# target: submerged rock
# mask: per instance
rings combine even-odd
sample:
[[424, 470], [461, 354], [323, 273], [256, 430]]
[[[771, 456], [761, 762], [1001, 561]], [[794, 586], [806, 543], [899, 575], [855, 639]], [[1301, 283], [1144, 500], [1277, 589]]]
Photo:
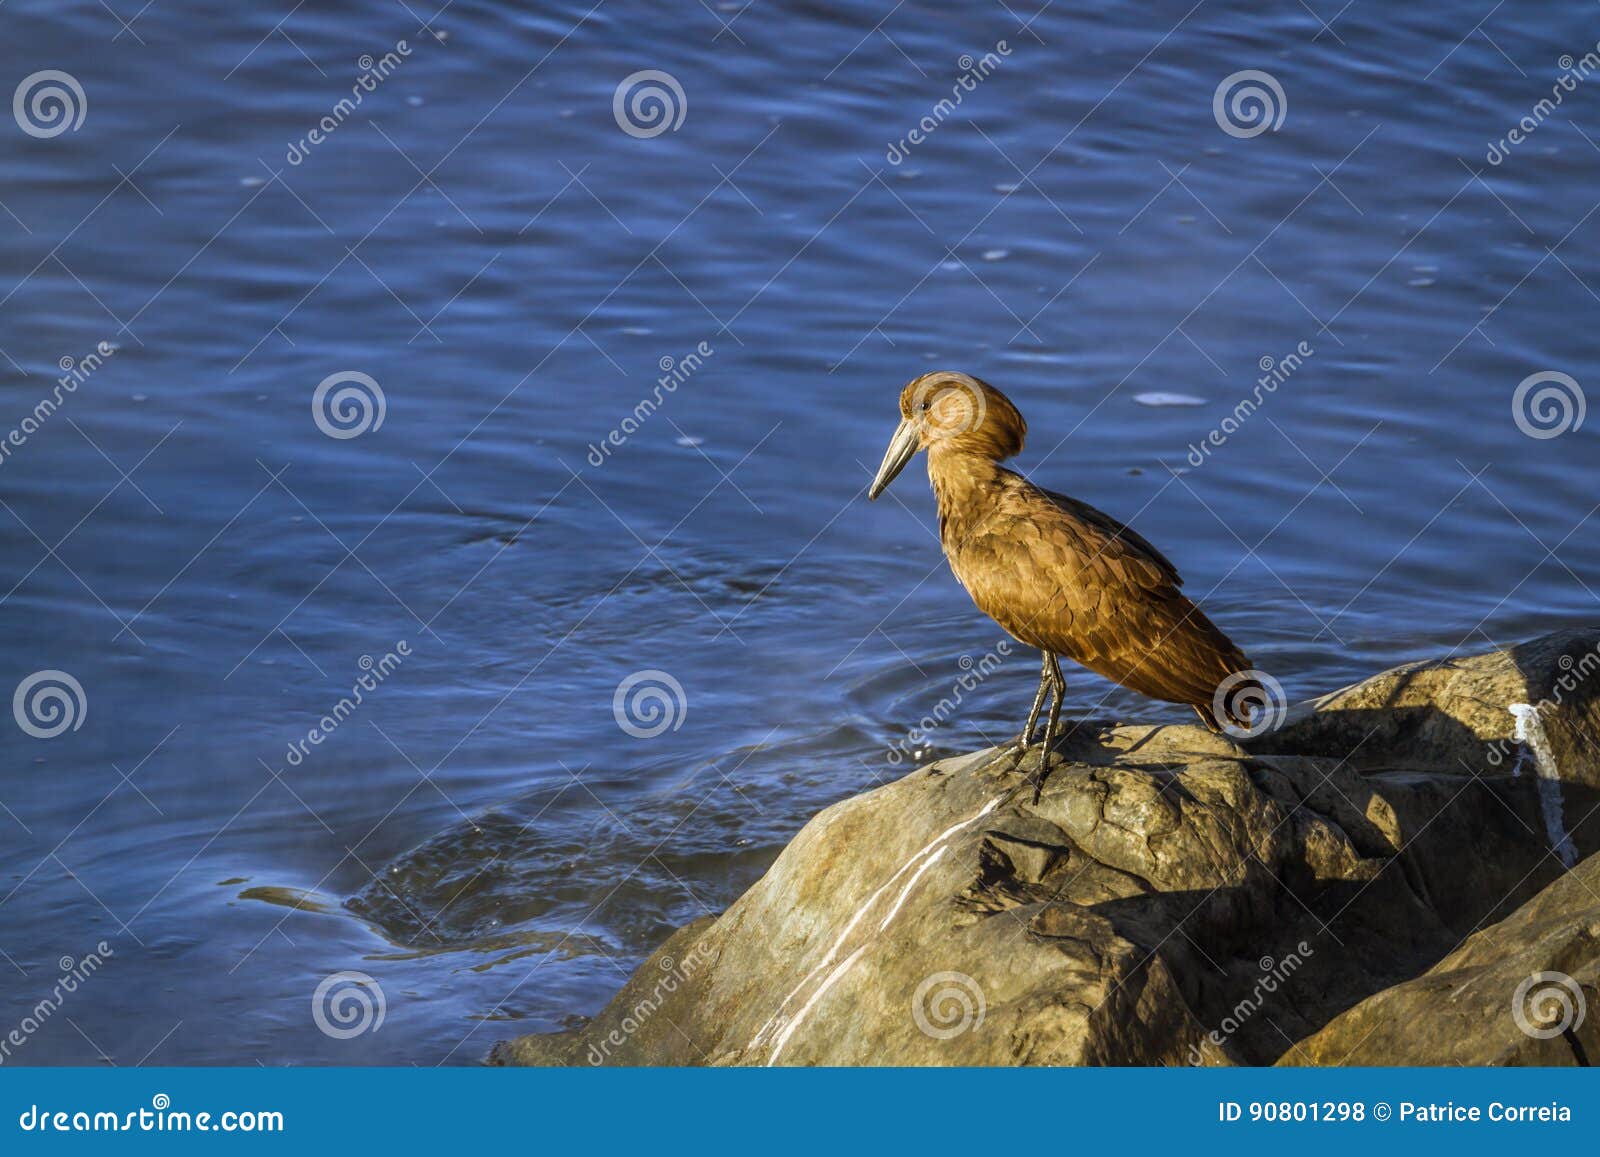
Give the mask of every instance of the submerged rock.
[[[1239, 743], [1196, 727], [1081, 724], [1063, 742], [1040, 802], [995, 750], [944, 761], [824, 810], [799, 833], [764, 876], [724, 913], [681, 928], [643, 965], [609, 1007], [582, 1029], [502, 1043], [493, 1059], [508, 1064], [920, 1065], [1337, 1063], [1369, 1033], [1358, 1063], [1476, 1063], [1511, 1059], [1574, 1063], [1585, 1046], [1524, 1035], [1511, 1014], [1512, 997], [1528, 971], [1558, 971], [1592, 999], [1600, 918], [1600, 859], [1567, 876], [1553, 842], [1593, 857], [1600, 837], [1586, 821], [1600, 799], [1600, 631], [1553, 635], [1503, 652], [1404, 666], [1297, 709], [1275, 733]], [[1516, 703], [1538, 712], [1548, 765], [1533, 775], [1520, 735]], [[1569, 828], [1553, 836], [1539, 785], [1553, 781]]]

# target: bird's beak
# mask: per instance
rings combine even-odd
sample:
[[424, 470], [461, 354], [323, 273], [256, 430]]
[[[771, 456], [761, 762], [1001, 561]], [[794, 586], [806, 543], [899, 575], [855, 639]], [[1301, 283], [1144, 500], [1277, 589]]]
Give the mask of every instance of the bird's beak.
[[875, 500], [905, 468], [919, 449], [920, 433], [918, 425], [910, 419], [903, 419], [895, 432], [868, 493], [869, 500]]

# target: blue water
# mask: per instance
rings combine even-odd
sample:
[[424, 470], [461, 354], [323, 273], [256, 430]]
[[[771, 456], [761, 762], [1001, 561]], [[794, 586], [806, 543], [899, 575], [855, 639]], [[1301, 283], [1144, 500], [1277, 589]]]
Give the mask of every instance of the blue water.
[[[754, 4], [521, 6], [502, 3], [130, 4], [13, 0], [0, 10], [3, 90], [46, 68], [70, 73], [84, 92], [81, 126], [37, 137], [0, 115], [0, 441], [104, 341], [112, 352], [0, 461], [0, 692], [48, 670], [77, 680], [76, 728], [46, 740], [0, 726], [0, 1038], [91, 953], [104, 961], [4, 1063], [472, 1063], [500, 1037], [570, 1025], [598, 1009], [670, 929], [729, 904], [817, 808], [902, 772], [901, 751], [957, 751], [1014, 734], [1031, 693], [1035, 660], [1020, 648], [931, 736], [896, 746], [1004, 636], [973, 609], [942, 564], [926, 486], [913, 470], [876, 506], [863, 500], [906, 379], [935, 366], [970, 370], [1009, 392], [1031, 423], [1027, 472], [1131, 522], [1175, 560], [1211, 616], [1300, 699], [1414, 655], [1481, 649], [1594, 617], [1594, 425], [1535, 440], [1513, 422], [1512, 393], [1531, 374], [1561, 371], [1585, 387], [1600, 300], [1595, 217], [1600, 78], [1580, 84], [1496, 165], [1486, 156], [1600, 37], [1591, 9], [1561, 4], [1255, 4], [1000, 5]], [[1234, 137], [1213, 116], [1218, 82], [1246, 68], [1270, 73], [1287, 106], [1277, 130]], [[652, 136], [624, 133], [612, 109], [619, 82], [650, 68], [681, 86], [682, 123]], [[312, 413], [319, 382], [358, 372], [382, 390], [383, 422], [353, 438], [327, 437]], [[383, 994], [383, 1025], [340, 1040], [312, 1016], [319, 981], [364, 972]], [[616, 688], [646, 670], [665, 691], [666, 731], [641, 739], [618, 727]], [[1147, 720], [1183, 716], [1077, 672], [1068, 709]], [[1209, 456], [1190, 452], [1301, 342], [1311, 352]], [[306, 738], [364, 673], [363, 656], [384, 674], [318, 743]], [[387, 52], [394, 63], [347, 116], [335, 107]], [[935, 109], [974, 70], [959, 106]], [[1162, 392], [1200, 405], [1141, 405]]]

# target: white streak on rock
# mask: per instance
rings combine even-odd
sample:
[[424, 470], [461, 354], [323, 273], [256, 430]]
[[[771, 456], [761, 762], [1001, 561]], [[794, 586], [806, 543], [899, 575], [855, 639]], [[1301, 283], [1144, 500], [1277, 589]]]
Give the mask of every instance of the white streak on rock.
[[925, 872], [949, 850], [946, 845], [924, 860], [907, 882], [879, 926], [879, 931], [886, 930], [898, 912], [915, 885]]
[[897, 913], [918, 878], [948, 849], [943, 846], [958, 833], [994, 810], [1001, 803], [1001, 797], [990, 800], [975, 814], [947, 828], [912, 856], [859, 907], [820, 961], [785, 998], [773, 1015], [751, 1041], [748, 1048], [754, 1049], [777, 1034], [766, 1065], [773, 1066], [792, 1035], [819, 1000], [857, 961], [868, 945], [863, 943], [827, 976], [791, 1019], [784, 1020], [784, 1011], [815, 978], [831, 965], [853, 932], [884, 895], [909, 871], [913, 874], [877, 928], [883, 932]]
[[[1514, 737], [1525, 751], [1531, 751], [1538, 778], [1538, 788], [1542, 814], [1552, 849], [1569, 870], [1577, 864], [1579, 857], [1569, 833], [1565, 830], [1560, 776], [1554, 757], [1550, 749], [1537, 706], [1524, 703], [1510, 704], [1508, 709], [1515, 719]], [[1515, 775], [1523, 759], [1519, 753], [1518, 765], [1512, 770]]]
[[865, 952], [868, 945], [862, 944], [840, 963], [803, 1005], [794, 1018], [787, 1023], [777, 1037], [767, 1063], [768, 1067], [774, 1066], [790, 1038], [813, 1008], [840, 978], [847, 973]]

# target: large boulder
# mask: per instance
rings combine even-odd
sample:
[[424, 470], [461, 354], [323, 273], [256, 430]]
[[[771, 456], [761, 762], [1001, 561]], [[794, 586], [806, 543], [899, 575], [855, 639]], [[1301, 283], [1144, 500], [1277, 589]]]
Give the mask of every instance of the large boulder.
[[[1600, 825], [1583, 824], [1596, 803], [1600, 764], [1595, 748], [1600, 632], [1566, 632], [1502, 652], [1398, 668], [1300, 709], [1276, 732], [1241, 744], [1195, 727], [1080, 725], [1061, 744], [1040, 802], [1000, 751], [942, 761], [823, 811], [800, 832], [763, 878], [721, 916], [685, 927], [665, 943], [598, 1018], [574, 1032], [520, 1038], [497, 1047], [495, 1061], [540, 1064], [1267, 1064], [1306, 1040], [1306, 1058], [1332, 1060], [1342, 1037], [1317, 1045], [1371, 995], [1418, 979], [1476, 930], [1501, 921], [1564, 874], [1563, 860], [1600, 849]], [[1568, 894], [1544, 915], [1553, 930], [1581, 919], [1582, 897]], [[1509, 940], [1482, 950], [1514, 972]]]
[[1593, 856], [1552, 884], [1508, 918], [1478, 932], [1424, 974], [1363, 1001], [1284, 1053], [1280, 1065], [1451, 1065], [1588, 1066], [1600, 1057], [1600, 856]]

